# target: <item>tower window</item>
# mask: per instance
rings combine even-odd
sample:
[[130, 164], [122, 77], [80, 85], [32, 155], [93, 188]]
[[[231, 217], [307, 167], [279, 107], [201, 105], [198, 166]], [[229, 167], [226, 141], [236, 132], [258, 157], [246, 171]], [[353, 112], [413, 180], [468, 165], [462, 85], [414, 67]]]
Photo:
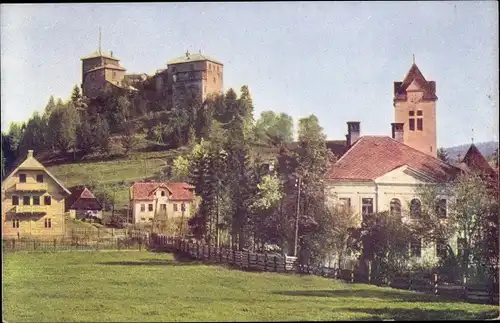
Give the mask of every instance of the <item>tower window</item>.
[[411, 110], [413, 111], [409, 111], [409, 116], [414, 116], [415, 115], [415, 111]]
[[423, 119], [421, 118], [417, 118], [417, 130], [422, 131], [423, 129]]
[[414, 131], [415, 129], [415, 119], [413, 118], [409, 118], [409, 129], [410, 131]]
[[422, 110], [418, 110], [417, 112], [417, 116], [423, 116], [423, 114]]

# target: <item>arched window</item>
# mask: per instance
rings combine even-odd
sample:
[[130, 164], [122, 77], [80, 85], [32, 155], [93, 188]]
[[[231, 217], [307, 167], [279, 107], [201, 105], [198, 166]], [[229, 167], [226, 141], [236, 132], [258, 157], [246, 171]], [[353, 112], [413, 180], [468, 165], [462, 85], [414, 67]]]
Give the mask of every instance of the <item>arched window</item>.
[[416, 218], [420, 217], [421, 213], [421, 202], [417, 199], [412, 199], [410, 203], [410, 215], [412, 218]]
[[391, 200], [390, 205], [390, 212], [391, 216], [400, 217], [401, 215], [401, 202], [399, 199], [395, 198]]

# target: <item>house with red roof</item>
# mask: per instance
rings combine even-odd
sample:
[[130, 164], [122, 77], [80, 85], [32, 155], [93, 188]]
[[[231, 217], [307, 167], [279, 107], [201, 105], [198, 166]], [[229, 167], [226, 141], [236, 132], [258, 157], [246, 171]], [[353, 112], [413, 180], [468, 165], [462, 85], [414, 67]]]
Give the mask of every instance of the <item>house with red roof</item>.
[[87, 187], [83, 186], [78, 186], [76, 187], [70, 188], [71, 195], [65, 200], [65, 206], [66, 212], [69, 212], [70, 217], [73, 218], [82, 219], [90, 216], [95, 217], [102, 219], [102, 206], [93, 194]]
[[172, 182], [136, 182], [130, 188], [130, 204], [132, 212], [132, 222], [136, 224], [139, 223], [153, 223], [156, 219], [159, 227], [165, 224], [168, 219], [182, 217], [188, 217], [191, 213], [192, 209], [195, 205], [195, 200], [194, 187], [186, 183]]

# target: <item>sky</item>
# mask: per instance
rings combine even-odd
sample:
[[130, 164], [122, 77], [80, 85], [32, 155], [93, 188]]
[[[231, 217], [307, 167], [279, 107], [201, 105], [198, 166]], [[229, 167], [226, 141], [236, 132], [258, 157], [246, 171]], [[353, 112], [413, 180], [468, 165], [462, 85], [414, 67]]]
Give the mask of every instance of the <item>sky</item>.
[[67, 99], [74, 85], [81, 83], [81, 58], [98, 49], [98, 29], [102, 28], [102, 49], [113, 53], [130, 73], [142, 72], [152, 74], [158, 69], [165, 68], [167, 60], [181, 56], [187, 51], [203, 53], [224, 62], [224, 87], [239, 90], [242, 85], [248, 85], [254, 102], [256, 119], [265, 109], [288, 113], [296, 120], [314, 113], [318, 117], [328, 139], [345, 139], [347, 121], [361, 121], [361, 135], [390, 135], [394, 114], [392, 102], [393, 82], [402, 80], [412, 64], [412, 55], [426, 79], [437, 82], [437, 125], [438, 147], [498, 140], [499, 72], [498, 1], [415, 2], [297, 2], [173, 3], [5, 4], [0, 6], [1, 88], [1, 125], [4, 132], [11, 121], [27, 121], [34, 111], [42, 111], [51, 95]]

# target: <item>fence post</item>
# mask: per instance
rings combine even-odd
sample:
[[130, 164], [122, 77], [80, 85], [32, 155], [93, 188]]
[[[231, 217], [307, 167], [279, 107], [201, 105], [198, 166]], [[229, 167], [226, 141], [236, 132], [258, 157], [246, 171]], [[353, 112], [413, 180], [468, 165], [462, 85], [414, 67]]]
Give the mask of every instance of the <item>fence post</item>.
[[199, 249], [200, 245], [199, 241], [197, 241], [196, 246], [196, 251], [197, 259], [201, 258], [200, 257], [200, 253]]
[[351, 278], [350, 276], [351, 279], [351, 283], [354, 283], [354, 270], [351, 270]]
[[142, 236], [140, 236], [139, 239], [139, 250], [142, 251]]
[[264, 267], [263, 271], [267, 271], [267, 267], [268, 261], [267, 251], [265, 251], [265, 252], [264, 256], [265, 254], [264, 263]]
[[36, 250], [36, 240], [34, 240], [33, 243], [33, 249]]
[[274, 256], [274, 271], [277, 272], [278, 272], [277, 258], [278, 257]]
[[334, 271], [334, 279], [338, 279], [338, 276], [339, 268], [335, 268]]
[[56, 243], [57, 239], [55, 237], [54, 239], [54, 251], [56, 248]]
[[410, 274], [408, 291], [409, 289], [411, 292], [412, 288], [412, 281], [413, 283], [411, 272]]
[[372, 268], [372, 263], [370, 260], [368, 263], [368, 283], [371, 284], [371, 280]]
[[434, 295], [436, 295], [437, 297], [438, 293], [438, 274], [436, 273], [434, 273]]

